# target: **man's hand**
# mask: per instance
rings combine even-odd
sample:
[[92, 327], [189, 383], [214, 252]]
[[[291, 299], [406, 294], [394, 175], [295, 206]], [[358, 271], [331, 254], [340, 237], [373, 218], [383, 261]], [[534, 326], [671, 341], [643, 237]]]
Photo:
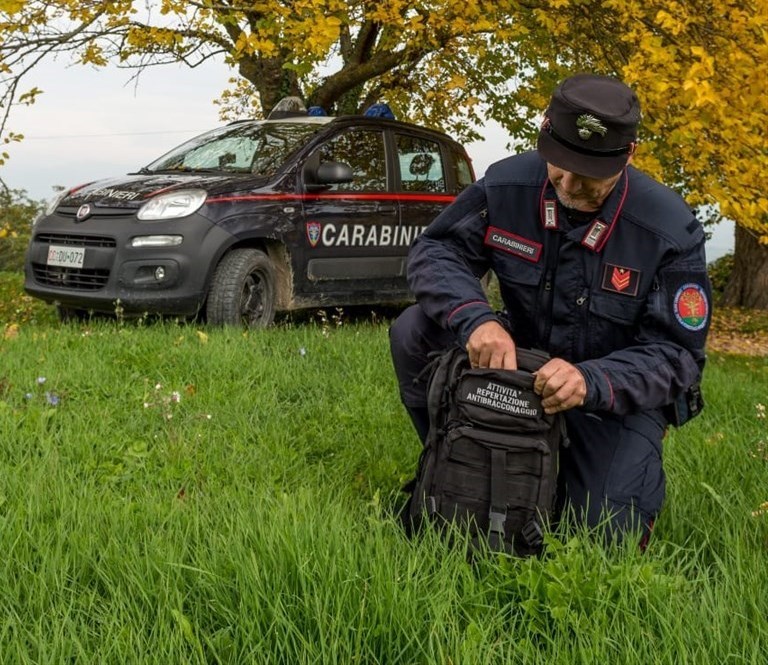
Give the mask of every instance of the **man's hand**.
[[471, 366], [474, 367], [513, 370], [517, 369], [516, 349], [514, 341], [504, 327], [496, 321], [487, 321], [479, 326], [471, 333], [466, 346]]
[[543, 397], [542, 404], [546, 413], [551, 414], [580, 406], [584, 403], [587, 391], [585, 379], [581, 373], [575, 366], [560, 358], [554, 358], [541, 367], [535, 374], [534, 391]]

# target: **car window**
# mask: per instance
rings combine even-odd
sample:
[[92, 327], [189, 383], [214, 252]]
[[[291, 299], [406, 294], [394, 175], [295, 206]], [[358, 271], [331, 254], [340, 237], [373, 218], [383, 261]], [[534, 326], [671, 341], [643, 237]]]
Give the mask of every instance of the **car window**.
[[248, 123], [221, 128], [194, 138], [146, 167], [152, 171], [202, 171], [211, 170], [231, 172], [253, 173], [259, 175], [273, 175], [290, 154], [320, 129], [321, 125], [312, 123]]
[[387, 191], [386, 163], [383, 134], [380, 130], [357, 130], [353, 129], [334, 136], [319, 148], [321, 162], [334, 161], [349, 165], [353, 173], [353, 182], [336, 184], [330, 187], [330, 191]]
[[401, 134], [396, 134], [396, 141], [400, 174], [401, 189], [405, 191], [422, 192], [446, 192], [446, 185], [443, 163], [439, 143], [427, 139]]
[[456, 184], [457, 190], [460, 191], [472, 184], [474, 180], [473, 173], [470, 163], [464, 155], [453, 150], [454, 160], [454, 177]]

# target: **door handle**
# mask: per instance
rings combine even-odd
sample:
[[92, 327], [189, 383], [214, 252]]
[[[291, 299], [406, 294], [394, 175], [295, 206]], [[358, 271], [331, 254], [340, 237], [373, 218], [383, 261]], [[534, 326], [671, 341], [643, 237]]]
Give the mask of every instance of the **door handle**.
[[377, 213], [382, 214], [386, 214], [397, 215], [398, 209], [397, 205], [388, 204], [384, 204], [380, 202], [376, 206]]

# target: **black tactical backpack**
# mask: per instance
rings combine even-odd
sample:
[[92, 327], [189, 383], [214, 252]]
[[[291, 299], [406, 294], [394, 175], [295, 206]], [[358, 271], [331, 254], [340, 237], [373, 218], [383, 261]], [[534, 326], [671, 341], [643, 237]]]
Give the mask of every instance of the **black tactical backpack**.
[[442, 525], [452, 523], [469, 530], [473, 548], [489, 547], [493, 550], [524, 556], [540, 553], [543, 542], [542, 529], [554, 507], [559, 447], [567, 444], [563, 414], [546, 415], [539, 397], [533, 390], [534, 378], [532, 374], [548, 360], [549, 356], [542, 352], [517, 349], [518, 370], [471, 369], [466, 351], [456, 346], [434, 360], [428, 386], [430, 429], [420, 460], [406, 517], [406, 527], [415, 531], [427, 520]]

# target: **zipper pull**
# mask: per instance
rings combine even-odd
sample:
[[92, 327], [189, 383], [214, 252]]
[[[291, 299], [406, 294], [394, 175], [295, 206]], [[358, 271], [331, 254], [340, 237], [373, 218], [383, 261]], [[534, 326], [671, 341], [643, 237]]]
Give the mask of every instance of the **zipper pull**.
[[545, 275], [545, 279], [544, 290], [547, 291], [551, 291], [552, 289], [552, 271], [548, 270]]
[[584, 294], [577, 298], [576, 303], [578, 306], [582, 306], [587, 300], [588, 298], [588, 294]]

